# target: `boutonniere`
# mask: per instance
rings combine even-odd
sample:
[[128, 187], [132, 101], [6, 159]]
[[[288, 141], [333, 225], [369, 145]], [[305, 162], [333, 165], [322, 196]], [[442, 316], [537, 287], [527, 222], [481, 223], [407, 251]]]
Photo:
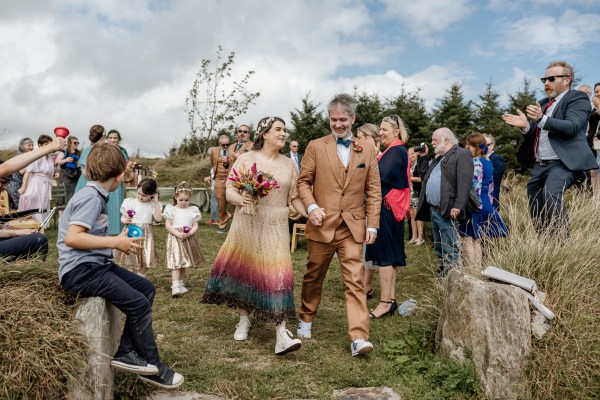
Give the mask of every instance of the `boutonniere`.
[[353, 148], [354, 151], [358, 153], [362, 152], [363, 148], [363, 147], [354, 140], [352, 140]]

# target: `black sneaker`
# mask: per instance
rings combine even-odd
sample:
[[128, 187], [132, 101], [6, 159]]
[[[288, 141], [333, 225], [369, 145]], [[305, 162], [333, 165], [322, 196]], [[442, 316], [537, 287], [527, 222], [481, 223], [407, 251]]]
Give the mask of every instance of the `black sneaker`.
[[162, 388], [169, 389], [173, 389], [178, 387], [182, 385], [184, 381], [184, 377], [180, 374], [175, 372], [171, 369], [166, 366], [163, 371], [160, 375], [144, 376], [139, 375], [139, 379], [145, 382]]
[[154, 365], [150, 364], [144, 359], [140, 356], [134, 351], [124, 354], [116, 354], [114, 358], [111, 361], [111, 366], [118, 369], [125, 371], [134, 373], [140, 375], [154, 375], [158, 373], [158, 368]]

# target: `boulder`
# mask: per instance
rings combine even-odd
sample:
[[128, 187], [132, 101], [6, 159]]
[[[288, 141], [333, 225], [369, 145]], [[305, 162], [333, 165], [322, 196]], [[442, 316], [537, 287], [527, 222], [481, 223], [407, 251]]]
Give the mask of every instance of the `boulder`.
[[454, 357], [460, 361], [464, 359], [465, 350], [472, 354], [472, 358], [480, 379], [480, 386], [489, 399], [514, 399], [526, 397], [527, 382], [525, 372], [531, 349], [531, 331], [529, 302], [522, 290], [512, 286], [487, 282], [453, 269], [448, 276], [447, 291], [438, 324], [436, 335], [437, 350], [441, 355]]
[[76, 312], [76, 317], [80, 322], [81, 331], [86, 336], [90, 348], [90, 352], [87, 361], [79, 372], [78, 376], [69, 382], [69, 392], [67, 398], [75, 400], [96, 400], [113, 399], [114, 379], [114, 373], [110, 361], [118, 346], [121, 334], [120, 321], [120, 313], [118, 309], [101, 297], [92, 297], [82, 301]]
[[366, 388], [350, 388], [342, 390], [335, 390], [332, 397], [337, 400], [401, 400], [401, 396], [391, 388], [387, 387], [368, 387]]

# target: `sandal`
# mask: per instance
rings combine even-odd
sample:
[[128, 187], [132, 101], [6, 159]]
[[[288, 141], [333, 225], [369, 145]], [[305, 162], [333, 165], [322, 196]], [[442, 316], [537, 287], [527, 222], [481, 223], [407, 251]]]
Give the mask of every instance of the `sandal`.
[[393, 316], [398, 307], [397, 303], [395, 299], [391, 299], [391, 301], [380, 301], [380, 303], [389, 304], [390, 304], [390, 307], [388, 311], [379, 316], [377, 316], [373, 313], [374, 309], [369, 312], [369, 315], [370, 319], [379, 319], [386, 316]]

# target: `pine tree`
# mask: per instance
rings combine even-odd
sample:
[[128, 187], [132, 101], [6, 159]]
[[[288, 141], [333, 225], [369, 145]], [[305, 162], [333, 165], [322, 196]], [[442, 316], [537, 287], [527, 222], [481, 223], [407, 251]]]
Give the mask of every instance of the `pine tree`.
[[379, 95], [372, 93], [368, 93], [364, 92], [358, 93], [356, 87], [353, 95], [358, 102], [355, 121], [354, 128], [358, 128], [367, 123], [373, 123], [379, 125], [383, 116], [383, 105]]
[[464, 139], [473, 129], [473, 113], [471, 101], [465, 101], [462, 91], [462, 84], [457, 82], [452, 84], [450, 88], [446, 91], [446, 95], [440, 99], [438, 104], [434, 108], [433, 113], [435, 128], [446, 127], [453, 131], [456, 136], [460, 139]]
[[387, 107], [385, 115], [391, 115], [396, 114], [402, 118], [408, 131], [409, 137], [409, 145], [414, 146], [423, 142], [429, 144], [431, 140], [432, 130], [431, 117], [426, 109], [424, 100], [420, 94], [420, 90], [409, 91], [403, 82], [400, 90], [400, 94], [396, 97], [388, 100]]
[[302, 105], [300, 109], [296, 109], [291, 112], [291, 119], [293, 127], [290, 131], [289, 141], [293, 140], [298, 141], [301, 153], [311, 140], [319, 138], [327, 134], [329, 131], [327, 119], [319, 110], [320, 104], [316, 103], [310, 99], [310, 93], [307, 93], [305, 97], [301, 99]]
[[[527, 170], [517, 162], [516, 156], [523, 137], [519, 129], [507, 125], [509, 129], [506, 136], [502, 149], [499, 149], [498, 153], [504, 157], [507, 163], [507, 169], [517, 170], [524, 173]], [[525, 77], [523, 80], [522, 86], [515, 94], [508, 94], [509, 100], [509, 106], [507, 112], [512, 114], [516, 113], [516, 109], [523, 111], [524, 113], [527, 106], [536, 103], [536, 90], [530, 88], [530, 83]]]

